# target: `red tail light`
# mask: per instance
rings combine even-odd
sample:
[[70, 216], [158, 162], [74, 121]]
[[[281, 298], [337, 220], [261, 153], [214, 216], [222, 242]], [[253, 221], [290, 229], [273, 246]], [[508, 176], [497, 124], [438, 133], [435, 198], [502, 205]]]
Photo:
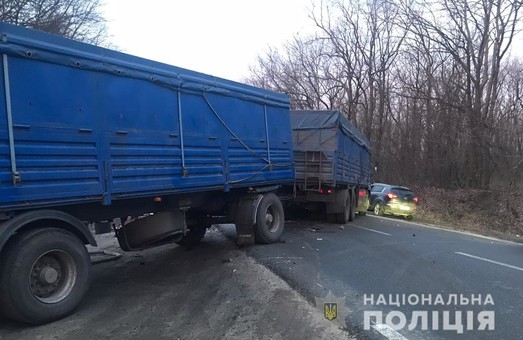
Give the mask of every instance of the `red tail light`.
[[367, 196], [367, 192], [364, 190], [360, 190], [359, 193], [359, 197], [365, 197]]
[[325, 190], [321, 189], [319, 191], [320, 194], [331, 194], [332, 192], [332, 190], [330, 189]]
[[417, 205], [419, 202], [419, 198], [418, 197], [414, 197], [413, 200]]
[[394, 199], [398, 197], [397, 195], [392, 193], [388, 193], [386, 196], [390, 199]]

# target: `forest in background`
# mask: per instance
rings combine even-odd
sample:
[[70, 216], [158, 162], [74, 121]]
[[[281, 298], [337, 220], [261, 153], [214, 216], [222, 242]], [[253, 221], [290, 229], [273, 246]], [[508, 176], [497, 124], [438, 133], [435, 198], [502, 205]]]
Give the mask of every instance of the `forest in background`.
[[298, 35], [282, 47], [272, 47], [255, 62], [246, 81], [253, 85], [288, 93], [293, 109], [317, 109], [340, 110], [365, 134], [372, 144], [373, 180], [422, 187], [511, 190], [523, 187], [523, 35], [520, 31], [522, 1], [498, 0], [419, 0], [326, 0], [312, 2], [310, 16], [317, 28], [316, 33], [309, 36]]

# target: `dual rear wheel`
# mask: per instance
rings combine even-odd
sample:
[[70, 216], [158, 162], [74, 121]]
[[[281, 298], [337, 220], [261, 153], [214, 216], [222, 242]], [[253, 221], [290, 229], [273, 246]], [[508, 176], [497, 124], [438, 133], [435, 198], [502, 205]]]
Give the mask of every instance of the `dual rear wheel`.
[[344, 211], [341, 213], [336, 214], [336, 222], [339, 223], [345, 224], [355, 219], [356, 209], [356, 198], [354, 192], [354, 190], [349, 189], [347, 192], [344, 207]]

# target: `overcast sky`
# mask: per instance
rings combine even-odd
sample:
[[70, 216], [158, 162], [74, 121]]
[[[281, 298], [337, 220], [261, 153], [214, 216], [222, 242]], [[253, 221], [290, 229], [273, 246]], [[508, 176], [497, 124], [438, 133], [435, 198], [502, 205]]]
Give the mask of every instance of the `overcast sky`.
[[276, 47], [281, 45], [296, 34], [306, 35], [315, 29], [309, 15], [312, 0], [121, 0], [105, 0], [103, 13], [108, 21], [108, 26], [111, 42], [123, 52], [225, 78], [240, 81], [248, 75], [248, 67], [255, 63], [256, 57], [268, 50], [269, 46]]

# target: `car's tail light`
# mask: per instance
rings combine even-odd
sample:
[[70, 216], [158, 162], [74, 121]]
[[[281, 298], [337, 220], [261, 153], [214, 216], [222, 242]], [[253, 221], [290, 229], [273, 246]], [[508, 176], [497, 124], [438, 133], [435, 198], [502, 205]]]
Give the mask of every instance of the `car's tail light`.
[[394, 199], [398, 197], [396, 194], [392, 193], [388, 193], [386, 196], [390, 199]]
[[365, 190], [360, 190], [359, 193], [359, 197], [366, 197], [367, 195], [367, 191]]
[[413, 200], [417, 205], [419, 202], [419, 198], [418, 197], [414, 197]]
[[330, 189], [325, 190], [321, 189], [319, 191], [320, 194], [331, 194], [332, 192], [332, 190]]

